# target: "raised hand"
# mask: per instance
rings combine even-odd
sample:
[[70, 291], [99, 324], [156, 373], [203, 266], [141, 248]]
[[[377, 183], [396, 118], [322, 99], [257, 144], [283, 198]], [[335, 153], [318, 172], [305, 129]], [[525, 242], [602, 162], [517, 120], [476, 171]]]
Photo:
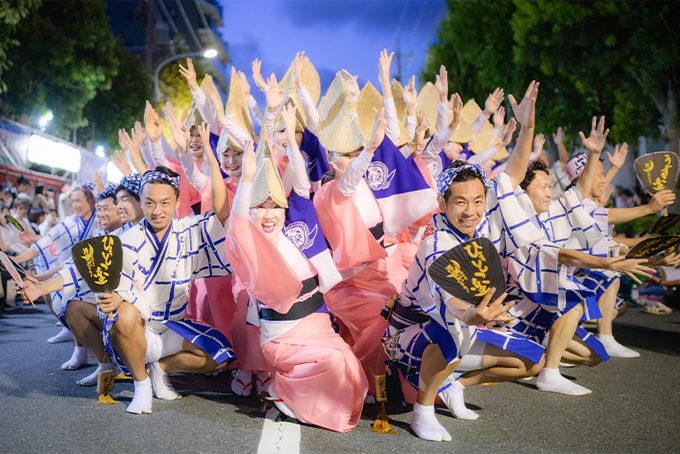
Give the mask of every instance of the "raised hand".
[[342, 74], [348, 88], [349, 93], [353, 98], [357, 98], [360, 93], [360, 89], [358, 83], [357, 84], [358, 75], [352, 76], [349, 72], [342, 68]]
[[365, 147], [369, 154], [373, 154], [377, 148], [383, 142], [385, 134], [386, 119], [384, 117], [385, 111], [382, 107], [379, 113], [374, 107], [375, 120], [373, 128], [371, 137]]
[[605, 121], [605, 117], [601, 116], [599, 123], [597, 122], [597, 118], [595, 115], [592, 120], [591, 132], [589, 137], [587, 139], [582, 131], [579, 132], [580, 137], [583, 144], [589, 152], [600, 153], [604, 147], [609, 130], [609, 129], [604, 130]]
[[416, 144], [420, 144], [424, 141], [426, 130], [427, 132], [428, 126], [427, 121], [422, 113], [416, 113], [416, 126], [413, 140]]
[[144, 117], [146, 126], [146, 130], [150, 141], [155, 143], [159, 140], [162, 133], [163, 127], [163, 121], [159, 119], [157, 114], [151, 105], [151, 104], [147, 99], [145, 112]]
[[284, 97], [283, 89], [278, 87], [278, 83], [275, 75], [273, 73], [268, 80], [268, 85], [266, 91], [267, 112], [272, 113], [276, 112], [276, 111], [282, 102]]
[[111, 156], [111, 160], [115, 167], [124, 175], [128, 175], [133, 173], [130, 165], [126, 157], [124, 152], [120, 150], [115, 150], [113, 155]]
[[499, 130], [501, 130], [504, 125], [505, 121], [505, 108], [504, 106], [500, 106], [492, 116], [494, 127], [495, 128]]
[[498, 109], [503, 101], [504, 97], [504, 90], [500, 88], [496, 88], [487, 98], [485, 102], [485, 108], [483, 112], [488, 118], [495, 113]]
[[167, 100], [163, 108], [163, 111], [165, 115], [166, 119], [170, 120], [172, 118], [176, 118], [175, 109], [170, 100]]
[[187, 58], [187, 67], [185, 68], [180, 63], [179, 67], [179, 71], [187, 80], [191, 90], [196, 91], [200, 88], [197, 82], [196, 73], [191, 58]]
[[415, 87], [415, 75], [409, 79], [408, 85], [404, 87], [403, 98], [405, 103], [407, 107], [407, 115], [411, 116], [415, 114], [416, 110], [417, 96], [418, 94]]
[[441, 65], [439, 74], [436, 77], [435, 86], [440, 96], [440, 102], [444, 104], [448, 101], [448, 77], [446, 67], [443, 65]]
[[[674, 268], [680, 265], [680, 254], [676, 253], [671, 253], [667, 255], [660, 255], [649, 259], [649, 264], [655, 266], [659, 266], [670, 267]], [[653, 277], [649, 279], [655, 279]]]
[[500, 145], [499, 149], [508, 146], [512, 140], [514, 132], [515, 132], [517, 125], [515, 118], [512, 118], [504, 128], [503, 136], [499, 144]]
[[563, 144], [564, 136], [564, 131], [562, 127], [558, 127], [556, 133], [553, 133], [552, 135], [554, 143], [559, 146], [559, 145]]
[[614, 186], [610, 184], [606, 188], [602, 193], [600, 196], [597, 201], [599, 206], [601, 207], [605, 207], [611, 196], [615, 190]]
[[451, 96], [451, 100], [453, 117], [451, 122], [448, 127], [453, 131], [457, 128], [462, 118], [462, 113], [463, 103], [461, 98], [459, 94], [455, 92], [455, 94]]
[[[210, 126], [204, 120], [198, 127], [198, 131], [202, 140], [205, 158], [208, 163], [211, 167], [215, 166], [219, 167], [219, 164], [212, 150], [210, 143]], [[187, 128], [186, 126], [180, 123], [181, 127]], [[190, 135], [187, 144], [190, 142]]]
[[[187, 126], [181, 122], [173, 115], [169, 120], [169, 128], [174, 141], [177, 145], [181, 155], [189, 152], [191, 137], [190, 132]], [[209, 133], [208, 135], [208, 141], [209, 139]]]
[[121, 149], [127, 149], [126, 141], [121, 129], [118, 130], [118, 135], [119, 145]]
[[539, 154], [543, 151], [543, 147], [545, 143], [545, 138], [544, 134], [541, 133], [536, 135], [535, 136], [533, 140], [533, 146], [532, 150], [535, 154]]
[[227, 119], [225, 115], [225, 111], [222, 99], [214, 86], [210, 86], [207, 90], [206, 96], [211, 104], [214, 111], [215, 117], [218, 122], [223, 126], [226, 126]]
[[643, 264], [648, 262], [647, 259], [626, 259], [624, 255], [619, 257], [615, 257], [607, 258], [607, 269], [625, 274], [630, 277], [639, 284], [643, 283], [635, 275], [641, 275], [645, 277], [650, 277], [655, 273], [654, 269], [643, 265]]
[[131, 135], [128, 134], [126, 130], [122, 129], [122, 134], [125, 142], [124, 149], [130, 150], [131, 156], [137, 155], [141, 154], [139, 141], [140, 137], [137, 134], [135, 130], [131, 130]]
[[242, 174], [240, 180], [241, 183], [251, 183], [257, 170], [257, 164], [255, 156], [255, 153], [253, 149], [252, 142], [250, 144], [246, 143], [244, 147], [244, 154], [242, 158]]
[[248, 99], [250, 95], [250, 86], [247, 80], [246, 76], [243, 71], [238, 71], [238, 74], [240, 82], [243, 92], [245, 98]]
[[257, 58], [253, 61], [252, 66], [253, 78], [257, 87], [262, 91], [266, 93], [267, 84], [261, 74], [261, 61]]
[[620, 147], [618, 144], [615, 147], [614, 153], [613, 155], [608, 152], [606, 152], [609, 159], [610, 164], [617, 169], [621, 169], [625, 163], [626, 158], [628, 151], [628, 147], [627, 143], [623, 143]]
[[539, 84], [538, 82], [532, 80], [519, 106], [512, 94], [508, 96], [514, 114], [517, 120], [523, 128], [533, 129], [535, 126], [535, 107]]
[[304, 74], [304, 58], [305, 51], [297, 53], [294, 61], [295, 69], [294, 79], [297, 89], [302, 90], [304, 87], [304, 82], [303, 78]]
[[294, 144], [296, 144], [295, 135], [296, 113], [297, 108], [290, 103], [282, 108], [281, 114], [286, 126], [285, 133], [286, 141], [289, 147]]
[[18, 289], [23, 299], [32, 303], [43, 295], [43, 291], [41, 285], [32, 280], [27, 279], [22, 282], [22, 287]]
[[379, 63], [379, 79], [382, 89], [383, 93], [383, 97], [387, 99], [392, 97], [391, 87], [390, 80], [390, 67], [394, 52], [388, 54], [386, 48], [385, 50], [381, 51]]

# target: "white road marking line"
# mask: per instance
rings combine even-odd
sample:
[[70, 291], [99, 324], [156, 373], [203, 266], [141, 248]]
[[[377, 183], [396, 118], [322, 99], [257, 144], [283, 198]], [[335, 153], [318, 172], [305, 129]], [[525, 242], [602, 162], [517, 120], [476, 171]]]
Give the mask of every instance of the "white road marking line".
[[266, 417], [263, 425], [262, 434], [258, 448], [258, 454], [298, 454], [300, 451], [300, 442], [301, 436], [300, 429], [300, 425], [292, 422], [277, 422], [275, 421], [280, 412], [277, 409], [273, 408], [267, 411]]

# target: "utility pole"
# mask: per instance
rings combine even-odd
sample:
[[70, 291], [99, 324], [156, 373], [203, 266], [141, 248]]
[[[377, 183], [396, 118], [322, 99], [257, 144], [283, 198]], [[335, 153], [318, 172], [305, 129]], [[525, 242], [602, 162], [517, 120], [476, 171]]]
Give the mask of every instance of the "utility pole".
[[154, 36], [153, 9], [153, 0], [146, 0], [146, 21], [145, 44], [145, 63], [149, 72], [152, 73], [154, 69], [153, 64]]
[[411, 59], [413, 58], [413, 53], [405, 54], [400, 53], [400, 47], [399, 38], [396, 41], [396, 46], [395, 57], [397, 65], [397, 73], [395, 79], [401, 83], [402, 77], [401, 79], [402, 73], [402, 58], [406, 58]]

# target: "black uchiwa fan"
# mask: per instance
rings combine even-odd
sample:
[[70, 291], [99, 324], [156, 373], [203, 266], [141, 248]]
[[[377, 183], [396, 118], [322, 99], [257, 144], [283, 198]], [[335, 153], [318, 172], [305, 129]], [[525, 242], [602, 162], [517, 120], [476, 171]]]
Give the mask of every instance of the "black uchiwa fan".
[[440, 287], [455, 297], [471, 305], [478, 306], [492, 287], [497, 288], [491, 300], [492, 302], [505, 292], [505, 282], [504, 269], [500, 257], [493, 244], [488, 238], [480, 237], [461, 244], [449, 250], [434, 261], [428, 269], [429, 275]]
[[25, 230], [18, 221], [17, 219], [12, 216], [8, 214], [5, 217], [6, 221], [15, 227], [21, 232], [24, 232]]
[[680, 228], [680, 215], [674, 214], [670, 214], [667, 216], [663, 216], [658, 219], [653, 226], [650, 231], [651, 234], [668, 235], [672, 235], [678, 232]]
[[668, 249], [680, 244], [680, 235], [674, 235], [672, 236], [661, 236], [649, 238], [642, 241], [635, 246], [627, 253], [626, 258], [639, 259], [644, 259], [652, 257]]
[[106, 293], [115, 290], [118, 286], [121, 276], [123, 257], [122, 245], [119, 236], [103, 235], [83, 240], [72, 247], [71, 254], [77, 269], [92, 292], [97, 293]]
[[[674, 190], [676, 181], [678, 177], [678, 166], [679, 159], [677, 153], [666, 151], [663, 152], [649, 153], [639, 157], [635, 161], [634, 165], [637, 177], [648, 193], [653, 195], [665, 189]], [[666, 208], [663, 208], [664, 216], [668, 215]]]

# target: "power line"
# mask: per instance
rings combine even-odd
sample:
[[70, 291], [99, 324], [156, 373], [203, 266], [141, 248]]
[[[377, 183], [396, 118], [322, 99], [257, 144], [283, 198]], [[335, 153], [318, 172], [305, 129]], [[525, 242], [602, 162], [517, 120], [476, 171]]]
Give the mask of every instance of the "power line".
[[203, 51], [203, 47], [198, 38], [190, 22], [182, 4], [180, 0], [176, 0], [176, 2], [180, 9], [185, 23], [197, 45]]
[[199, 12], [203, 23], [206, 30], [209, 32], [212, 39], [216, 48], [215, 50], [217, 50], [221, 47], [217, 42], [211, 28], [209, 26], [206, 18], [202, 8], [200, 4], [199, 0], [194, 0], [197, 8]]
[[165, 15], [166, 15], [168, 19], [167, 23], [171, 26], [175, 34], [179, 34], [179, 31], [172, 17], [164, 4], [163, 0], [159, 1], [159, 2]]

